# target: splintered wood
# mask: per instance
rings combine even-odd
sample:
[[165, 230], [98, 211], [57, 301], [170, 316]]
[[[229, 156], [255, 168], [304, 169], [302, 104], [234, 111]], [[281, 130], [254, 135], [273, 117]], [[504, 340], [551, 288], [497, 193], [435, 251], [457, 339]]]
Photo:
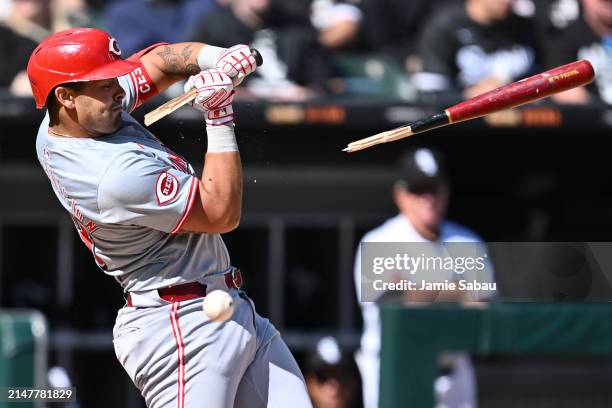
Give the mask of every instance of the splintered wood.
[[145, 115], [144, 120], [145, 125], [148, 126], [162, 118], [173, 112], [182, 106], [190, 102], [195, 99], [198, 91], [194, 88], [180, 96], [172, 99], [150, 112]]
[[348, 153], [366, 149], [373, 146], [384, 143], [391, 142], [414, 135], [409, 125], [408, 125], [380, 133], [348, 144], [346, 148], [342, 150]]

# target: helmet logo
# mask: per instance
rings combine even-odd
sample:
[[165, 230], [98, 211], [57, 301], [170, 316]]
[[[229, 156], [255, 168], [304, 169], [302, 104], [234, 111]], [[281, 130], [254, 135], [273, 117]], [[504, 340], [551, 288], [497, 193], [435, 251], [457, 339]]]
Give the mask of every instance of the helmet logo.
[[119, 47], [118, 46], [116, 39], [112, 38], [110, 38], [109, 43], [109, 52], [110, 52], [118, 56], [122, 55], [121, 54], [121, 51]]

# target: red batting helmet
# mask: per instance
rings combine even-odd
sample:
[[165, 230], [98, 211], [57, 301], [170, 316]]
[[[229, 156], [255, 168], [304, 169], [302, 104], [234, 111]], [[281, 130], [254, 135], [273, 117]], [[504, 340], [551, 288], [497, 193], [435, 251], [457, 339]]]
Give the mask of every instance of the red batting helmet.
[[45, 106], [48, 95], [54, 87], [63, 83], [107, 79], [118, 77], [126, 74], [138, 67], [138, 64], [120, 58], [121, 52], [117, 45], [116, 40], [104, 31], [92, 28], [77, 28], [60, 31], [49, 36], [38, 45], [30, 57], [28, 64], [27, 71], [36, 104], [39, 109]]

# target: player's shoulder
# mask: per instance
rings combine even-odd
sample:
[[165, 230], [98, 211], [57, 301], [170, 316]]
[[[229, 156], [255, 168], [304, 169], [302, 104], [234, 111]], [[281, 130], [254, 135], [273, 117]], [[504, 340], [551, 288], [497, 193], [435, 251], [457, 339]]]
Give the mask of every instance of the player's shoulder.
[[128, 113], [123, 112], [123, 124], [121, 128], [111, 135], [93, 138], [69, 138], [54, 136], [49, 133], [47, 125], [43, 122], [37, 136], [36, 148], [39, 157], [43, 157], [44, 153], [47, 152], [47, 160], [56, 161], [62, 165], [70, 167], [77, 166], [83, 172], [102, 175], [112, 167], [122, 167], [121, 163], [147, 160], [156, 161], [156, 151], [161, 149], [159, 141], [151, 135], [134, 119]]
[[124, 143], [118, 143], [118, 146], [112, 149], [112, 153], [107, 156], [106, 164], [106, 168], [101, 175], [101, 180], [106, 180], [115, 179], [118, 183], [135, 176], [147, 175], [150, 172], [154, 172], [162, 166], [163, 164], [151, 149], [146, 145], [136, 142], [126, 142]]
[[105, 167], [98, 173], [97, 198], [99, 208], [110, 208], [121, 203], [136, 201], [145, 201], [151, 192], [149, 180], [154, 177], [165, 174], [166, 165], [145, 149], [129, 148], [117, 152], [105, 162]]
[[388, 219], [378, 226], [367, 232], [362, 238], [362, 242], [393, 242], [398, 240], [403, 235], [405, 235], [405, 221], [400, 214]]
[[441, 226], [441, 240], [445, 242], [483, 242], [482, 237], [471, 229], [456, 222], [448, 220], [444, 220]]

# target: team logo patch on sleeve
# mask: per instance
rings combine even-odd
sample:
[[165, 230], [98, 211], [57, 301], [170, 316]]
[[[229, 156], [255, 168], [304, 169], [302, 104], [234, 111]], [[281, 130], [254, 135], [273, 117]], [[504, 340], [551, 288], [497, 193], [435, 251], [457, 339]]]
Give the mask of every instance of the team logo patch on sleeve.
[[165, 205], [173, 201], [177, 198], [179, 190], [179, 183], [176, 177], [171, 174], [166, 172], [162, 172], [159, 176], [157, 180], [156, 187], [156, 194], [158, 203], [160, 206]]

